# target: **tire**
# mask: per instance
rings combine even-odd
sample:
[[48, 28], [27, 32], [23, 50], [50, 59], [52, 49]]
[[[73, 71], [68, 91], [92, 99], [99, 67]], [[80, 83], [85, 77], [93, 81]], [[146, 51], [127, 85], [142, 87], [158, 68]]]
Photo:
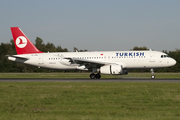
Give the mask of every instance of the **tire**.
[[95, 75], [96, 79], [100, 79], [101, 77], [101, 75], [99, 74], [97, 74]]
[[93, 72], [91, 75], [90, 73], [90, 78], [93, 79], [97, 78], [94, 76], [96, 76]]
[[155, 76], [153, 75], [152, 74], [151, 79], [155, 79]]

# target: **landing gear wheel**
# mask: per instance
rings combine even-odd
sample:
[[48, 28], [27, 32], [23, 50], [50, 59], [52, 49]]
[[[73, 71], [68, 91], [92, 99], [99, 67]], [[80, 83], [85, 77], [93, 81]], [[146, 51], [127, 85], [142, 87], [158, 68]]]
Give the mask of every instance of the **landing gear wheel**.
[[150, 77], [153, 79], [155, 79], [155, 76], [153, 75]]
[[91, 75], [90, 73], [90, 78], [93, 79], [97, 78], [94, 76], [96, 76], [93, 72]]
[[101, 75], [100, 74], [96, 74], [92, 73], [91, 75], [90, 73], [90, 78], [93, 79], [100, 79], [101, 77]]
[[95, 75], [96, 79], [100, 79], [101, 77], [101, 75], [99, 74], [97, 74]]

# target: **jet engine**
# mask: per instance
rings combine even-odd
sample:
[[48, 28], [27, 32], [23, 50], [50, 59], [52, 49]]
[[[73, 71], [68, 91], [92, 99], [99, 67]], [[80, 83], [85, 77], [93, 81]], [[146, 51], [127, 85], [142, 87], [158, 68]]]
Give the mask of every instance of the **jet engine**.
[[114, 64], [109, 64], [111, 65], [106, 65], [101, 67], [100, 70], [101, 73], [104, 74], [108, 74], [119, 75], [128, 74], [128, 71], [127, 70], [123, 70], [123, 69], [122, 65]]

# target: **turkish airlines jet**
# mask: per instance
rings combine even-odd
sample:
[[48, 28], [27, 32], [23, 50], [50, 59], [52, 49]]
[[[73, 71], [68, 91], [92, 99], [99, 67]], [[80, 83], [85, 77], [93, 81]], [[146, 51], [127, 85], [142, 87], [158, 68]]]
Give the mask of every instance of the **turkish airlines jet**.
[[159, 68], [168, 67], [172, 66], [176, 64], [176, 61], [172, 58], [171, 58], [166, 54], [162, 52], [154, 51], [111, 51], [89, 52], [56, 52], [48, 53], [50, 52], [44, 53], [37, 49], [21, 30], [20, 28], [16, 27], [11, 27], [12, 34], [14, 41], [17, 54], [18, 55], [13, 55], [8, 57], [9, 60], [22, 63], [36, 66], [41, 67], [52, 69], [69, 70], [88, 70], [93, 72], [89, 75], [91, 79], [100, 79], [102, 74], [123, 75], [128, 74], [128, 69], [151, 69], [152, 75], [152, 79], [154, 79], [155, 78], [153, 70], [153, 68]]

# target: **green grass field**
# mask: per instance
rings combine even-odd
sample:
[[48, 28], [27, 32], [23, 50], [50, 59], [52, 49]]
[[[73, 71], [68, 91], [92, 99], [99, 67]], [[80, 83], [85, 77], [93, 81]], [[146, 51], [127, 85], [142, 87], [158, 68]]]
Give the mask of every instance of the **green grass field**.
[[[180, 83], [168, 83], [140, 82], [124, 82], [120, 83], [102, 82], [0, 82], [0, 120], [180, 120]], [[89, 78], [89, 73], [1, 73], [0, 78]], [[102, 78], [150, 78], [151, 73], [131, 73], [125, 76], [102, 75]], [[174, 78], [179, 79], [180, 77], [179, 73], [156, 73], [156, 78]]]
[[[90, 73], [0, 73], [0, 78], [78, 78], [76, 79], [81, 78], [89, 78]], [[130, 73], [127, 75], [102, 75], [101, 79], [102, 78], [151, 78], [151, 73]], [[156, 79], [161, 78], [166, 79], [171, 78], [176, 79], [180, 79], [180, 73], [155, 73]]]
[[134, 82], [130, 83], [126, 82], [120, 83], [101, 82], [103, 83], [95, 82], [96, 83], [90, 82], [0, 82], [0, 120], [180, 120], [180, 83], [145, 83], [147, 82], [138, 83]]

